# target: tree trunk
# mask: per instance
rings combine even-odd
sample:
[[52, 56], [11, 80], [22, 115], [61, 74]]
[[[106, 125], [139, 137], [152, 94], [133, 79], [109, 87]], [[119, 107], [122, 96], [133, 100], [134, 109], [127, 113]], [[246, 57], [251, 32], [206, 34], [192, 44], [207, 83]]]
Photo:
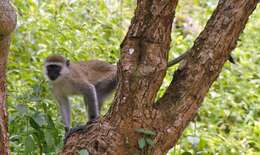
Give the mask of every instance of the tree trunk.
[[[257, 0], [221, 0], [202, 33], [196, 40], [193, 47], [189, 50], [190, 54], [185, 59], [175, 73], [172, 81], [166, 92], [158, 102], [154, 103], [157, 92], [166, 73], [168, 52], [170, 45], [170, 39], [171, 27], [175, 9], [177, 4], [177, 0], [158, 1], [154, 0], [139, 0], [128, 32], [124, 40], [121, 45], [121, 54], [118, 66], [118, 71], [119, 83], [116, 95], [112, 106], [106, 116], [98, 122], [90, 125], [83, 132], [73, 134], [68, 140], [60, 154], [75, 154], [82, 149], [86, 149], [93, 155], [123, 155], [127, 154], [131, 155], [135, 153], [144, 154], [153, 154], [158, 155], [165, 154], [170, 148], [174, 146], [183, 131], [188, 124], [194, 117], [211, 85], [217, 78], [226, 60], [232, 49], [234, 49], [240, 33], [244, 28], [249, 16], [256, 7]], [[138, 149], [138, 140], [145, 135], [135, 131], [138, 127], [156, 131], [156, 136], [150, 136], [155, 144], [154, 148], [147, 145], [143, 150]]]
[[1, 0], [0, 3], [0, 154], [3, 155], [9, 155], [10, 153], [8, 146], [8, 132], [7, 123], [8, 119], [6, 105], [6, 97], [5, 74], [7, 59], [9, 48], [11, 36], [10, 35], [13, 30], [14, 30], [16, 23], [16, 16], [15, 11], [11, 5], [8, 0]]

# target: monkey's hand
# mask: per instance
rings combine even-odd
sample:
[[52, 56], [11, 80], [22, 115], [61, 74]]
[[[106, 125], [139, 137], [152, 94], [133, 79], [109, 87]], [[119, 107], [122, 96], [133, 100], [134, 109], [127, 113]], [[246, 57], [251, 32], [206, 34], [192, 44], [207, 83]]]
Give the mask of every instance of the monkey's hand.
[[65, 134], [63, 142], [64, 140], [64, 145], [67, 141], [67, 140], [73, 133], [80, 132], [84, 131], [86, 129], [86, 125], [79, 125], [75, 127], [70, 129], [65, 129]]

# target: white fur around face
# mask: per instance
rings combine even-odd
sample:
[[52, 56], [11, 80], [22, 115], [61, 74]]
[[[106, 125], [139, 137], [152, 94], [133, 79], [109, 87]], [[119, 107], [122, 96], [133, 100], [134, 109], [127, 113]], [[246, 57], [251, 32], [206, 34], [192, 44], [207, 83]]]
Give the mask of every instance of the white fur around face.
[[65, 65], [64, 64], [60, 73], [61, 75], [65, 75], [69, 73], [69, 68]]

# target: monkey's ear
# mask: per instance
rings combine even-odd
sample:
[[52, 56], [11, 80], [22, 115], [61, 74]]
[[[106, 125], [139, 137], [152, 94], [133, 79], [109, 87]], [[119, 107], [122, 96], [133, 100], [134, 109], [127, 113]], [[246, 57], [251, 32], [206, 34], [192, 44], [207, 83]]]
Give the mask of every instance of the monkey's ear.
[[70, 60], [66, 60], [66, 65], [69, 66], [70, 64]]

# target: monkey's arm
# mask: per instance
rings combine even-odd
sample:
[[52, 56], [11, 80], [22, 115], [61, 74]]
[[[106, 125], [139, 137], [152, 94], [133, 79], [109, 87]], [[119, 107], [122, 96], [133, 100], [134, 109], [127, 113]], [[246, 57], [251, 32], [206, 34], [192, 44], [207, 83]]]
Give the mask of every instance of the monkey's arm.
[[68, 132], [70, 128], [70, 105], [68, 97], [65, 96], [54, 91], [55, 96], [57, 101], [58, 101], [59, 105], [60, 113], [61, 113], [62, 121], [65, 127], [65, 132]]

